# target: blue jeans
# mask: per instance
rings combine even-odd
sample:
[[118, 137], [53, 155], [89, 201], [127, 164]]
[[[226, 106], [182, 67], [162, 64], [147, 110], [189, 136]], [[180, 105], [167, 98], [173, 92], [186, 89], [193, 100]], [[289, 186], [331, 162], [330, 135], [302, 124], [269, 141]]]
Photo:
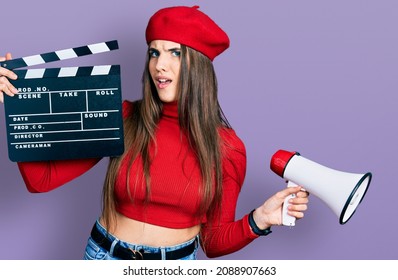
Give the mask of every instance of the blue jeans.
[[[132, 244], [121, 240], [110, 234], [108, 234], [109, 240], [113, 241], [113, 244], [119, 243], [123, 247], [132, 249], [133, 250], [143, 250], [149, 253], [156, 253], [161, 252], [162, 256], [162, 259], [165, 259], [165, 252], [172, 251], [184, 247], [198, 240], [198, 236], [188, 241], [174, 246], [164, 247], [154, 247], [143, 245]], [[118, 260], [118, 258], [112, 256], [112, 252], [107, 251], [100, 246], [89, 236], [84, 256], [84, 260]], [[197, 253], [198, 247], [197, 245], [193, 253], [181, 259], [182, 260], [197, 260]], [[105, 236], [107, 233], [106, 229], [96, 220], [96, 226]]]

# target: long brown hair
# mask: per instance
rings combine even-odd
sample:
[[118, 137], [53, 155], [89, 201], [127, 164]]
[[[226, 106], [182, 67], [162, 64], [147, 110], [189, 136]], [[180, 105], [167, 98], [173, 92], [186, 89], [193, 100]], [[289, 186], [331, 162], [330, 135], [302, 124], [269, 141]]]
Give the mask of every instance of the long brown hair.
[[[202, 185], [200, 191], [202, 198], [198, 215], [207, 214], [209, 218], [221, 207], [222, 187], [222, 164], [221, 141], [218, 130], [221, 126], [230, 127], [230, 126], [221, 109], [218, 99], [217, 81], [212, 62], [205, 55], [181, 44], [181, 63], [178, 87], [178, 111], [180, 128], [188, 135], [189, 143], [197, 156], [202, 176]], [[154, 135], [156, 126], [160, 118], [162, 110], [162, 103], [158, 96], [155, 86], [149, 73], [149, 54], [146, 61], [142, 79], [143, 87], [143, 99], [134, 102], [132, 114], [124, 120], [125, 142], [125, 152], [121, 157], [110, 158], [107, 174], [104, 183], [102, 213], [103, 220], [108, 230], [116, 214], [115, 210], [114, 185], [122, 161], [128, 156], [130, 166], [138, 155], [142, 156], [143, 168], [143, 174], [146, 184], [147, 201], [150, 193], [150, 176], [149, 171], [151, 163], [149, 152], [150, 145], [155, 143]], [[127, 189], [130, 195], [130, 188], [129, 184], [130, 172], [127, 176]]]

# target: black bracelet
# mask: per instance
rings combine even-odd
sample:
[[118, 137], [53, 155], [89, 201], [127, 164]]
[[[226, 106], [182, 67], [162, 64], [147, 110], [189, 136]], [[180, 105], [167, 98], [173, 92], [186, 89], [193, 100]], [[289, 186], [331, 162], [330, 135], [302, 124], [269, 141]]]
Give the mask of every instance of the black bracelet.
[[253, 213], [255, 210], [254, 208], [250, 213], [248, 217], [249, 224], [253, 232], [257, 235], [261, 236], [265, 236], [271, 233], [271, 227], [269, 227], [263, 230], [260, 229], [255, 222], [253, 217]]

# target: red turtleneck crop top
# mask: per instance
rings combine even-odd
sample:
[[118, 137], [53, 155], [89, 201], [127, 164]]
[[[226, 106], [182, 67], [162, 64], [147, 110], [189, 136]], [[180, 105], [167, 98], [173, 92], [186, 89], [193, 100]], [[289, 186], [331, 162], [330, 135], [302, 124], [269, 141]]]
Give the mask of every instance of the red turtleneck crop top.
[[[140, 157], [135, 160], [130, 171], [130, 180], [128, 185], [127, 178], [128, 159], [123, 162], [118, 174], [115, 185], [115, 192], [117, 211], [130, 218], [144, 222], [170, 228], [186, 228], [202, 223], [203, 225], [201, 233], [207, 241], [202, 247], [208, 257], [217, 257], [237, 251], [252, 241], [258, 236], [251, 231], [247, 215], [235, 222], [235, 212], [238, 196], [244, 181], [246, 169], [246, 152], [243, 142], [238, 138], [233, 130], [224, 128], [219, 131], [221, 137], [226, 144], [223, 153], [223, 190], [222, 207], [215, 217], [215, 221], [208, 223], [206, 217], [197, 217], [199, 202], [198, 186], [201, 180], [199, 167], [195, 155], [189, 147], [186, 137], [181, 133], [178, 121], [177, 103], [164, 103], [163, 112], [156, 131], [156, 143], [150, 153], [154, 155], [150, 170], [151, 182], [151, 194], [149, 204], [145, 204], [145, 187], [142, 178], [142, 161]], [[83, 174], [96, 164], [101, 159], [82, 159], [80, 160], [63, 160], [44, 162], [23, 162], [17, 163], [25, 183], [30, 192], [48, 192]], [[133, 107], [131, 102], [123, 101], [123, 116], [125, 117], [132, 113]], [[127, 189], [127, 185], [134, 196], [132, 200]]]

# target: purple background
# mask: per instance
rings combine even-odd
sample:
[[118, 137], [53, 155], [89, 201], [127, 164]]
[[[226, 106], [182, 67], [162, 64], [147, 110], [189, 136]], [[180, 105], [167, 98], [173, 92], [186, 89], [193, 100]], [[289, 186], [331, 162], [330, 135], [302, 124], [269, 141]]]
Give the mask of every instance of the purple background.
[[[243, 249], [221, 259], [397, 259], [397, 232], [398, 224], [396, 204], [398, 187], [394, 186], [397, 173], [396, 157], [398, 140], [396, 123], [398, 42], [398, 3], [392, 0], [366, 1], [356, 0], [314, 1], [134, 1], [124, 0], [112, 1], [76, 0], [62, 1], [36, 0], [32, 1], [9, 1], [2, 9], [2, 35], [0, 53], [12, 52], [14, 58], [93, 43], [117, 39], [121, 48], [117, 51], [45, 65], [45, 67], [121, 64], [123, 94], [125, 99], [137, 99], [140, 95], [140, 82], [146, 48], [144, 32], [148, 18], [159, 8], [171, 5], [201, 5], [201, 10], [209, 15], [230, 35], [231, 48], [215, 60], [215, 67], [218, 74], [221, 104], [230, 122], [246, 145], [248, 160], [247, 177], [238, 203], [237, 219], [243, 216], [285, 185], [284, 181], [269, 169], [270, 157], [279, 149], [299, 151], [305, 157], [332, 168], [355, 173], [373, 172], [373, 178], [368, 192], [352, 219], [345, 225], [339, 225], [337, 216], [317, 197], [312, 196], [306, 217], [298, 222], [296, 228], [275, 227], [270, 236], [256, 240]], [[0, 138], [3, 143], [0, 153], [1, 168], [0, 199], [0, 259], [81, 259], [89, 232], [100, 211], [100, 195], [107, 163], [107, 158], [87, 173], [61, 188], [47, 194], [31, 194], [27, 192], [15, 163], [8, 161], [5, 130], [4, 107], [0, 106]], [[206, 259], [200, 251], [199, 258]]]

